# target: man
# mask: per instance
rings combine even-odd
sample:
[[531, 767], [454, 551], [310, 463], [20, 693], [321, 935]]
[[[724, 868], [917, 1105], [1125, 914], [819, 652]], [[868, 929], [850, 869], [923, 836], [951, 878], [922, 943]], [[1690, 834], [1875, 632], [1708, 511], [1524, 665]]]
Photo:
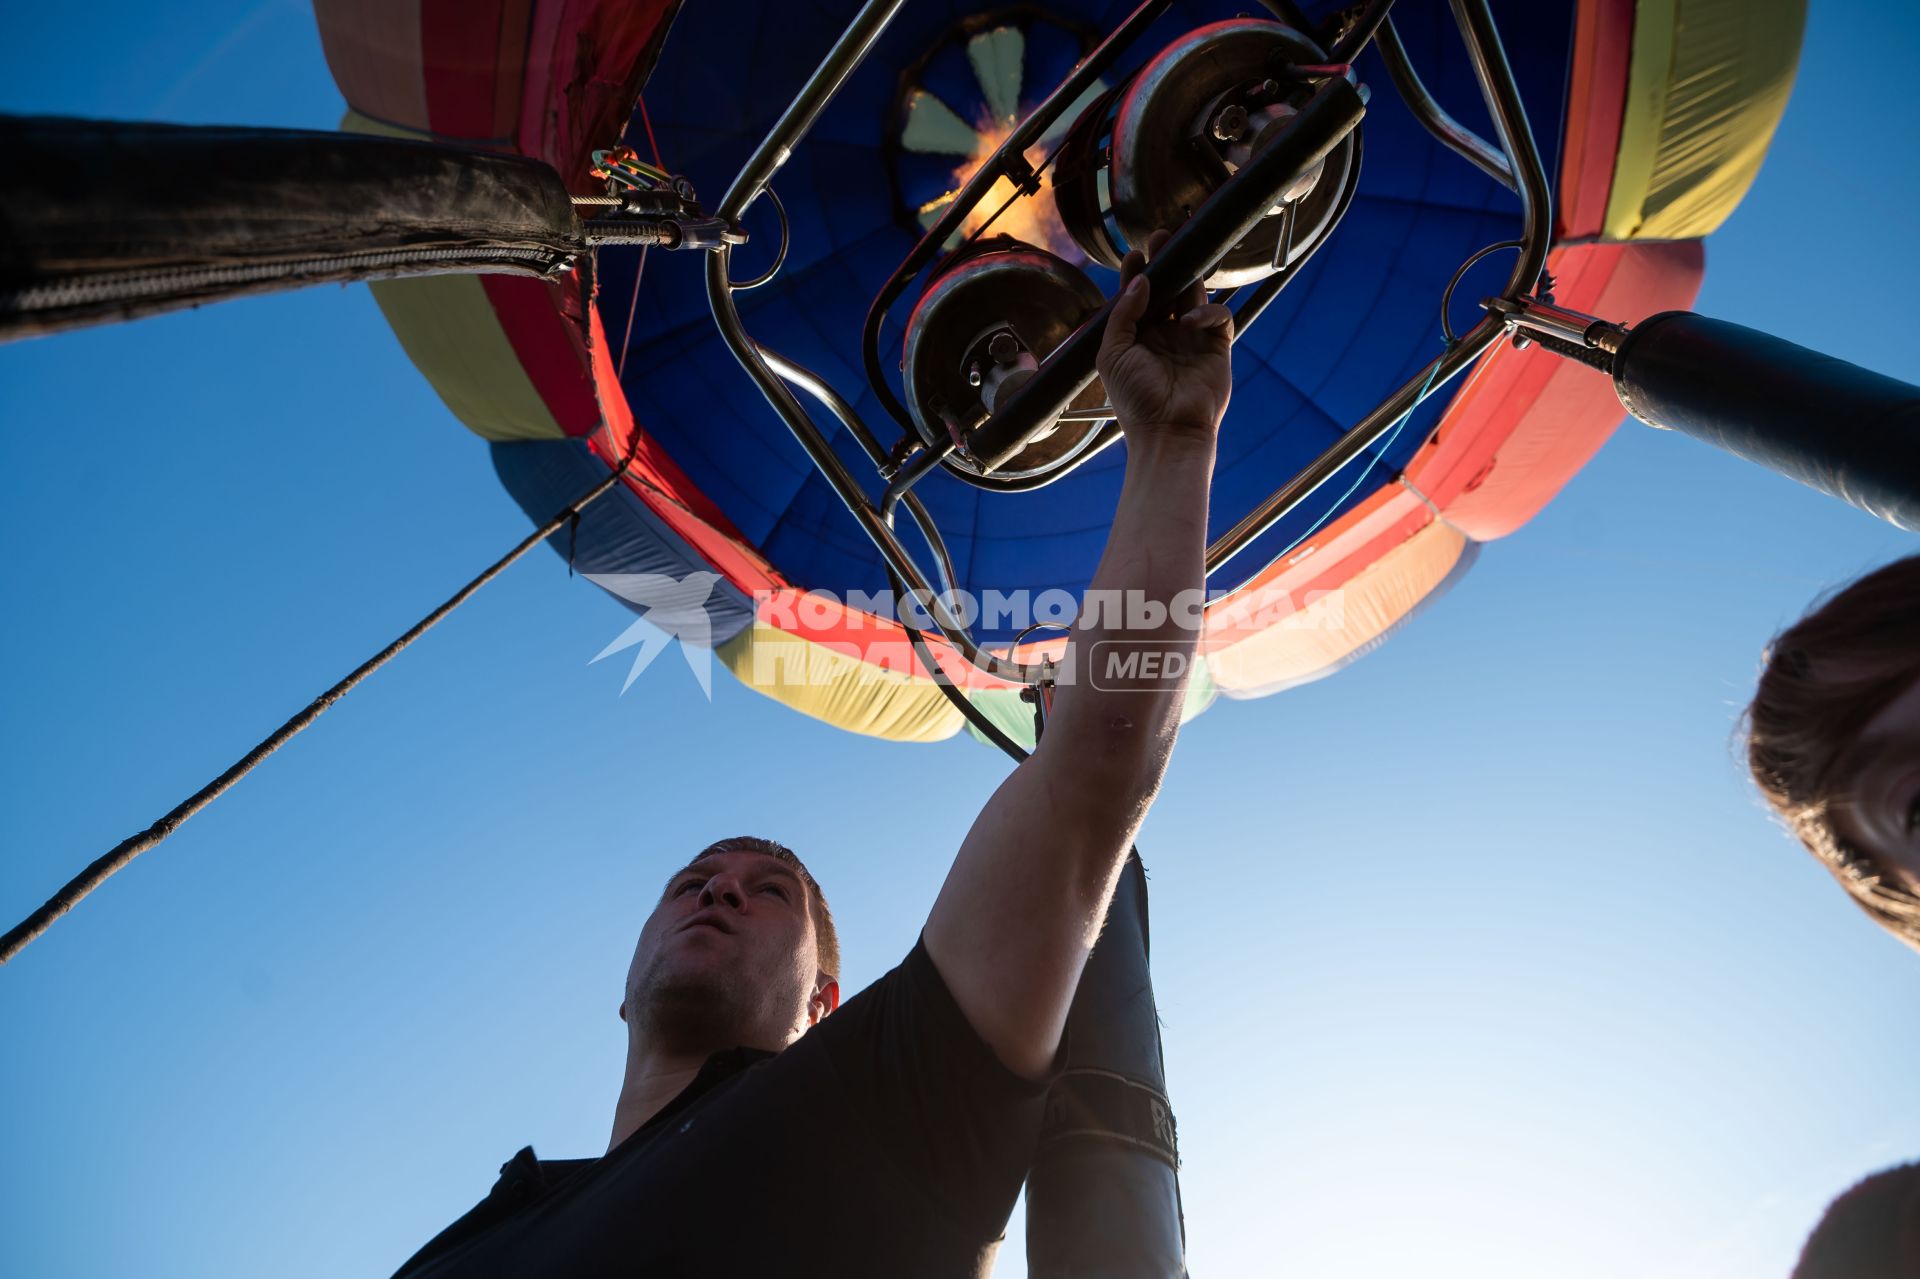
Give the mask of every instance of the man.
[[[621, 1008], [630, 1046], [607, 1154], [596, 1160], [538, 1161], [527, 1148], [506, 1165], [491, 1195], [403, 1266], [401, 1276], [537, 1275], [873, 1275], [917, 1279], [984, 1274], [1020, 1189], [1072, 997], [1132, 840], [1162, 777], [1177, 731], [1181, 681], [1087, 679], [1085, 668], [1126, 616], [1085, 616], [1073, 639], [1081, 677], [1059, 690], [1043, 743], [997, 790], [965, 839], [915, 948], [898, 968], [840, 1007], [837, 942], [821, 890], [793, 853], [765, 839], [721, 840], [674, 875], [639, 936]], [[1092, 588], [1166, 606], [1202, 588], [1208, 493], [1218, 427], [1230, 393], [1231, 316], [1196, 285], [1171, 306], [1150, 304], [1140, 252], [1128, 255], [1098, 364], [1129, 453], [1121, 499]], [[1124, 640], [1168, 655], [1157, 669], [1185, 669], [1197, 636], [1180, 608], [1142, 606]]]
[[1920, 950], [1920, 555], [1890, 563], [1843, 588], [1773, 641], [1746, 717], [1749, 764], [1760, 790], [1791, 830], [1877, 923], [1910, 946]]

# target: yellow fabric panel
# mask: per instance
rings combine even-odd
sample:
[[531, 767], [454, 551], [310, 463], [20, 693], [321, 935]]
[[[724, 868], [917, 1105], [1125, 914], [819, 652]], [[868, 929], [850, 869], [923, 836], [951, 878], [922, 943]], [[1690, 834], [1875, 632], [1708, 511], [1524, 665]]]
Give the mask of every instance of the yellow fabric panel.
[[526, 373], [490, 305], [479, 276], [450, 274], [375, 282], [368, 286], [412, 362], [459, 420], [478, 435], [492, 441], [555, 439], [567, 438]]
[[800, 712], [849, 731], [896, 741], [933, 742], [952, 736], [962, 726], [963, 718], [931, 681], [881, 667], [758, 621], [715, 650], [722, 663], [746, 686]]
[[433, 136], [430, 132], [411, 129], [363, 115], [350, 107], [339, 125], [340, 131], [345, 132], [427, 141], [432, 140]]
[[1434, 521], [1368, 566], [1342, 587], [1317, 596], [1309, 590], [1293, 614], [1231, 646], [1207, 654], [1206, 661], [1218, 688], [1232, 698], [1260, 697], [1332, 674], [1344, 661], [1377, 640], [1444, 581], [1460, 559], [1468, 540], [1446, 523]]
[[1640, 0], [1636, 10], [1624, 119], [1603, 232], [1607, 239], [1686, 239], [1711, 234], [1738, 205], [1758, 172], [1790, 94], [1798, 60], [1807, 0]]

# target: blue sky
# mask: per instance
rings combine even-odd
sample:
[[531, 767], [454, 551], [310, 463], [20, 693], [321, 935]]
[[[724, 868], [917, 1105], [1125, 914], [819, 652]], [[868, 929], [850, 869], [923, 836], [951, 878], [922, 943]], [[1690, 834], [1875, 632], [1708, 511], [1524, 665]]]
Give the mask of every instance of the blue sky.
[[[1180, 1132], [1195, 1275], [1783, 1276], [1822, 1203], [1862, 1173], [1920, 1154], [1920, 1114], [1907, 1100], [1920, 1047], [1920, 959], [1879, 934], [1766, 818], [1738, 766], [1731, 735], [1764, 639], [1829, 585], [1918, 547], [1911, 536], [1685, 439], [1629, 425], [1534, 523], [1487, 550], [1463, 583], [1391, 644], [1336, 678], [1262, 702], [1219, 705], [1187, 736], [1141, 842], [1153, 876], [1156, 972]], [[669, 867], [715, 835], [763, 831], [801, 848], [835, 901], [854, 989], [909, 947], [955, 845], [1004, 763], [968, 740], [913, 750], [832, 732], [720, 678], [710, 705], [680, 663], [661, 663], [621, 698], [622, 662], [588, 665], [627, 616], [544, 554], [515, 569], [163, 847], [139, 861], [0, 973], [1, 1272], [28, 1276], [382, 1274], [478, 1197], [519, 1145], [573, 1157], [603, 1148], [623, 1050], [615, 1008], [633, 936]], [[363, 288], [326, 288], [0, 348], [0, 766], [0, 896], [10, 923], [96, 854], [161, 813], [525, 531], [474, 441], [411, 369]], [[1815, 3], [1794, 100], [1758, 185], [1711, 245], [1701, 308], [1920, 381], [1906, 297], [1920, 280], [1920, 132], [1906, 99], [1920, 22], [1895, 3]], [[0, 110], [329, 127], [341, 111], [305, 6], [280, 3], [21, 10], [0, 53]], [[1018, 1221], [1000, 1273], [1019, 1275]]]

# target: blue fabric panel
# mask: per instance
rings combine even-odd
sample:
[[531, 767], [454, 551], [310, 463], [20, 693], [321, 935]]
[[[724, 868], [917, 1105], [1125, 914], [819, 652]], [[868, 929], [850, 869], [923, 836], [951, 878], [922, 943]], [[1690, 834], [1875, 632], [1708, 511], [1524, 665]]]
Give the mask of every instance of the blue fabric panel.
[[[1348, 219], [1236, 350], [1234, 400], [1225, 423], [1211, 513], [1213, 535], [1225, 530], [1440, 350], [1439, 298], [1449, 276], [1473, 250], [1519, 233], [1518, 199], [1432, 140], [1400, 101], [1374, 52], [1358, 68], [1372, 90], [1360, 187]], [[968, 119], [984, 101], [954, 30], [961, 18], [1001, 7], [953, 0], [914, 0], [898, 17], [775, 180], [792, 225], [787, 267], [772, 285], [738, 296], [750, 334], [826, 377], [887, 443], [897, 434], [860, 372], [858, 340], [868, 301], [920, 234], [912, 210], [939, 189], [939, 165], [901, 157], [898, 104], [903, 69], [927, 57], [920, 83]], [[779, 569], [799, 583], [836, 592], [884, 588], [881, 560], [723, 344], [708, 313], [700, 254], [650, 254], [628, 348], [624, 385], [636, 414], [696, 483]], [[857, 7], [856, 0], [790, 5], [690, 5], [680, 14], [646, 94], [665, 163], [692, 177], [712, 204]], [[988, 494], [937, 473], [918, 489], [947, 539], [962, 585], [974, 589], [1085, 589], [1104, 541], [1125, 459], [1118, 447], [1057, 483], [1031, 494]], [[1495, 14], [1550, 172], [1556, 169], [1574, 5], [1495, 0]], [[1311, 529], [1390, 483], [1428, 436], [1451, 391], [1442, 391], [1368, 462], [1355, 462], [1211, 583], [1230, 588]], [[1395, 20], [1423, 79], [1448, 112], [1489, 138], [1494, 134], [1465, 50], [1443, 4], [1399, 5]], [[1029, 33], [1022, 97], [1039, 100], [1080, 55], [1074, 25], [1104, 34], [1131, 10], [1130, 0], [1059, 0]], [[1250, 6], [1185, 1], [1160, 20], [1118, 71], [1123, 75], [1183, 31]], [[600, 308], [616, 331], [633, 295], [638, 251], [602, 251]], [[1469, 272], [1454, 300], [1455, 329], [1472, 324], [1478, 299], [1504, 281], [1513, 256], [1499, 252]], [[859, 448], [827, 413], [814, 416], [872, 495], [881, 487]], [[749, 220], [759, 242], [740, 254], [743, 274], [770, 261], [773, 219], [758, 208]], [[893, 385], [911, 290], [884, 326], [883, 361]], [[1095, 283], [1110, 291], [1113, 273], [1093, 268]]]
[[[583, 511], [575, 533], [563, 527], [546, 541], [565, 560], [571, 547], [573, 570], [579, 574], [659, 574], [679, 579], [697, 571], [713, 571], [707, 563], [624, 485], [618, 485]], [[547, 521], [608, 475], [608, 467], [580, 440], [493, 443], [490, 447], [493, 463], [503, 486], [536, 525]], [[714, 645], [721, 645], [749, 626], [755, 614], [750, 596], [723, 578], [714, 585], [707, 602]], [[641, 612], [632, 602], [608, 592], [630, 610]]]

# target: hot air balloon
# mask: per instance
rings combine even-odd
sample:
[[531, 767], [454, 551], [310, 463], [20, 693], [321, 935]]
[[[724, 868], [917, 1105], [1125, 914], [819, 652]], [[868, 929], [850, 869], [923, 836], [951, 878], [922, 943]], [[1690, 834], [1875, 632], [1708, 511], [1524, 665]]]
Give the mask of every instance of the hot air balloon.
[[[578, 571], [604, 583], [715, 574], [704, 604], [715, 654], [751, 687], [838, 727], [900, 740], [935, 741], [963, 725], [872, 599], [888, 585], [884, 563], [735, 362], [710, 316], [696, 256], [602, 248], [592, 278], [445, 277], [372, 286], [399, 339], [457, 416], [489, 444], [502, 483], [534, 520], [544, 519], [638, 444], [637, 462], [620, 492], [553, 541]], [[351, 107], [344, 128], [515, 150], [553, 165], [577, 195], [601, 191], [592, 155], [619, 142], [705, 188], [729, 181], [793, 97], [856, 6], [492, 4], [472, 13], [430, 4], [382, 9], [318, 0], [326, 56]], [[1569, 481], [1623, 417], [1605, 380], [1543, 352], [1501, 343], [1211, 575], [1208, 629], [1189, 707], [1264, 695], [1329, 675], [1378, 646], [1460, 578], [1485, 543], [1515, 531]], [[1469, 256], [1519, 234], [1517, 201], [1493, 162], [1465, 163], [1402, 97], [1425, 96], [1463, 135], [1496, 136], [1467, 53], [1442, 6], [1400, 5], [1354, 69], [1373, 88], [1345, 217], [1236, 346], [1234, 400], [1223, 430], [1210, 531], [1218, 539], [1443, 348], [1441, 294], [1455, 281], [1445, 324], [1464, 330], [1508, 269], [1499, 252], [1454, 279]], [[1510, 1], [1491, 7], [1554, 189], [1551, 292], [1567, 308], [1633, 317], [1688, 305], [1699, 287], [1708, 235], [1752, 182], [1792, 82], [1804, 5], [1596, 0], [1565, 6]], [[1070, 0], [1044, 6], [908, 3], [774, 179], [784, 226], [762, 200], [747, 219], [756, 242], [735, 252], [737, 276], [783, 261], [776, 277], [737, 298], [745, 328], [885, 430], [887, 410], [864, 374], [856, 339], [875, 291], [980, 162], [1130, 8]], [[1122, 459], [1108, 450], [1035, 491], [989, 491], [938, 471], [917, 485], [964, 593], [1077, 594], [1087, 585], [1117, 493]], [[1060, 216], [1083, 192], [1057, 170], [994, 225], [1111, 290], [1111, 276]], [[1214, 5], [1175, 3], [1030, 152], [1036, 163], [1078, 119], [1181, 36], [1234, 15]], [[952, 661], [947, 672], [1004, 730], [1031, 732], [1017, 684]], [[980, 644], [1006, 652], [1035, 619], [1012, 612], [973, 619]], [[896, 397], [910, 306], [885, 314], [878, 343]], [[873, 474], [853, 435], [828, 420], [827, 443], [850, 469]], [[1019, 646], [1028, 660], [1061, 644], [1044, 632]]]
[[[488, 443], [500, 481], [574, 570], [716, 656], [748, 686], [831, 725], [889, 739], [933, 742], [966, 727], [1013, 749], [1040, 731], [1032, 669], [1066, 651], [1061, 632], [1097, 563], [1123, 469], [1085, 349], [1121, 256], [1159, 226], [1180, 225], [1163, 258], [1241, 301], [1234, 384], [1213, 484], [1205, 625], [1186, 713], [1327, 677], [1383, 643], [1562, 489], [1623, 418], [1614, 387], [1594, 373], [1635, 338], [1594, 318], [1684, 309], [1702, 280], [1702, 241], [1735, 207], [1757, 172], [1793, 79], [1804, 0], [1454, 0], [1452, 6], [1265, 2], [1260, 16], [1195, 2], [680, 4], [675, 0], [430, 0], [382, 6], [315, 0], [322, 40], [354, 133], [479, 149], [539, 163], [486, 165], [488, 255], [420, 245], [462, 238], [455, 201], [432, 201], [430, 226], [398, 219], [376, 255], [425, 272], [446, 252], [487, 275], [421, 275], [372, 286], [395, 335], [455, 415]], [[1144, 874], [1133, 858], [1074, 1003], [1068, 1077], [1055, 1087], [1028, 1191], [1035, 1272], [1183, 1274], [1176, 1152], [1147, 967]], [[747, 248], [674, 256], [697, 223], [580, 226], [566, 202], [697, 210], [696, 190], [730, 182], [708, 233], [753, 236]], [[59, 218], [40, 218], [39, 248], [0, 313], [67, 298]], [[343, 164], [464, 181], [448, 155], [402, 148], [385, 157], [310, 137], [298, 144]], [[946, 588], [932, 649], [885, 591], [901, 577]], [[938, 570], [920, 572], [882, 517], [904, 500]], [[295, 278], [338, 278], [339, 248], [317, 257], [278, 245]], [[20, 146], [50, 190], [65, 180], [40, 126]], [[1855, 381], [1861, 402], [1905, 404], [1912, 388]], [[1687, 341], [1741, 340], [1682, 321], [1664, 327]], [[104, 307], [128, 308], [124, 269]], [[827, 410], [805, 416], [788, 384]]]

